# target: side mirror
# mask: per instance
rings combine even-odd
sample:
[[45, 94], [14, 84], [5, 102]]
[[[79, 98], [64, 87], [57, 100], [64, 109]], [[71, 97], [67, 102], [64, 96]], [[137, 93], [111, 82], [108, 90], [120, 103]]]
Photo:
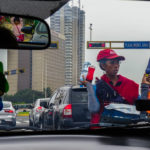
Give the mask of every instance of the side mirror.
[[42, 107], [47, 108], [48, 108], [48, 104], [46, 104]]
[[33, 109], [34, 106], [32, 105], [30, 105], [30, 109]]
[[144, 100], [136, 100], [135, 104], [136, 106], [136, 110], [141, 111], [150, 111], [150, 100], [148, 99]]
[[50, 103], [49, 107], [52, 109], [55, 104], [54, 103]]

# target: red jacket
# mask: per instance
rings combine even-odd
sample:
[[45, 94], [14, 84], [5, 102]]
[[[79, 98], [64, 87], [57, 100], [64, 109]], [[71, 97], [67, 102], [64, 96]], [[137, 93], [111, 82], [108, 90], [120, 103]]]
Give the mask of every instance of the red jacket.
[[[138, 94], [139, 85], [133, 81], [123, 76], [119, 75], [118, 76], [118, 80], [115, 86], [113, 86], [112, 81], [105, 75], [104, 75], [100, 78], [103, 80], [108, 84], [116, 91], [117, 91], [118, 94], [126, 100], [129, 104], [133, 105], [135, 101], [135, 99], [139, 98], [138, 97], [139, 92]], [[97, 123], [98, 123], [100, 122], [100, 118], [103, 111], [103, 108], [101, 104], [100, 111], [101, 112], [92, 114], [91, 122], [92, 124]]]

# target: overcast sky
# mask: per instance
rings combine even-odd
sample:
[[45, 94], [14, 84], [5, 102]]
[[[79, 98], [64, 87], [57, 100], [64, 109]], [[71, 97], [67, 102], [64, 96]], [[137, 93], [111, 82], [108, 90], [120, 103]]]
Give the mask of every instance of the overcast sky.
[[[81, 0], [83, 6], [86, 13], [86, 41], [89, 41], [90, 37], [89, 24], [92, 23], [93, 25], [93, 29], [92, 40], [97, 41], [150, 41], [150, 16], [149, 18], [150, 10], [150, 2], [133, 1], [117, 0]], [[128, 50], [123, 49], [115, 51], [119, 54], [125, 56], [126, 60], [121, 64], [119, 73], [131, 79], [132, 79], [138, 83], [140, 83], [144, 72], [145, 72], [150, 55], [150, 49], [144, 50], [145, 49], [137, 50]], [[96, 57], [99, 50], [86, 50], [85, 53], [86, 57], [86, 61], [90, 62], [96, 66], [96, 71], [94, 75], [100, 77], [103, 73], [99, 68], [96, 61]]]

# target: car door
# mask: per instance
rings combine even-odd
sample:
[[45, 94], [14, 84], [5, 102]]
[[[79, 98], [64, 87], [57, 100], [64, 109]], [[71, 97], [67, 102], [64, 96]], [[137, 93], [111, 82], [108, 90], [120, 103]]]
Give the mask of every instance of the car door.
[[34, 120], [33, 117], [33, 113], [35, 106], [35, 101], [33, 104], [33, 107], [30, 112], [29, 116], [29, 120], [32, 124]]
[[63, 109], [64, 111], [65, 106], [69, 104], [69, 98], [68, 100], [69, 93], [69, 89], [68, 88], [64, 89], [66, 88], [62, 89], [61, 88], [60, 95], [60, 96], [58, 100], [59, 108], [58, 116], [60, 121], [62, 121], [63, 117], [62, 119], [63, 113]]
[[64, 107], [66, 106], [65, 99], [67, 94], [67, 90], [64, 88], [60, 88], [54, 102], [55, 104], [53, 116], [54, 118], [53, 117], [54, 123], [53, 129], [54, 127], [54, 129], [58, 129], [58, 127], [61, 127], [63, 120], [62, 119]]
[[34, 124], [37, 119], [36, 116], [37, 111], [36, 113], [36, 110], [39, 105], [39, 99], [37, 99], [34, 106], [33, 111], [33, 120]]
[[53, 123], [53, 108], [55, 99], [57, 95], [57, 91], [55, 91], [48, 104], [48, 109], [45, 109], [44, 116], [44, 127], [48, 128], [52, 128], [51, 127]]

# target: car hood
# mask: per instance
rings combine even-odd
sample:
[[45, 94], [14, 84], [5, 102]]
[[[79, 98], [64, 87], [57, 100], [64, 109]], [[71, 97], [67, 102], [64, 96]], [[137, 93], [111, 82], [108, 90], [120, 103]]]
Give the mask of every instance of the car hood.
[[45, 19], [51, 15], [55, 12], [61, 7], [66, 4], [69, 0], [0, 0], [0, 12], [5, 13], [18, 14], [32, 16], [36, 17], [40, 17], [41, 19]]

